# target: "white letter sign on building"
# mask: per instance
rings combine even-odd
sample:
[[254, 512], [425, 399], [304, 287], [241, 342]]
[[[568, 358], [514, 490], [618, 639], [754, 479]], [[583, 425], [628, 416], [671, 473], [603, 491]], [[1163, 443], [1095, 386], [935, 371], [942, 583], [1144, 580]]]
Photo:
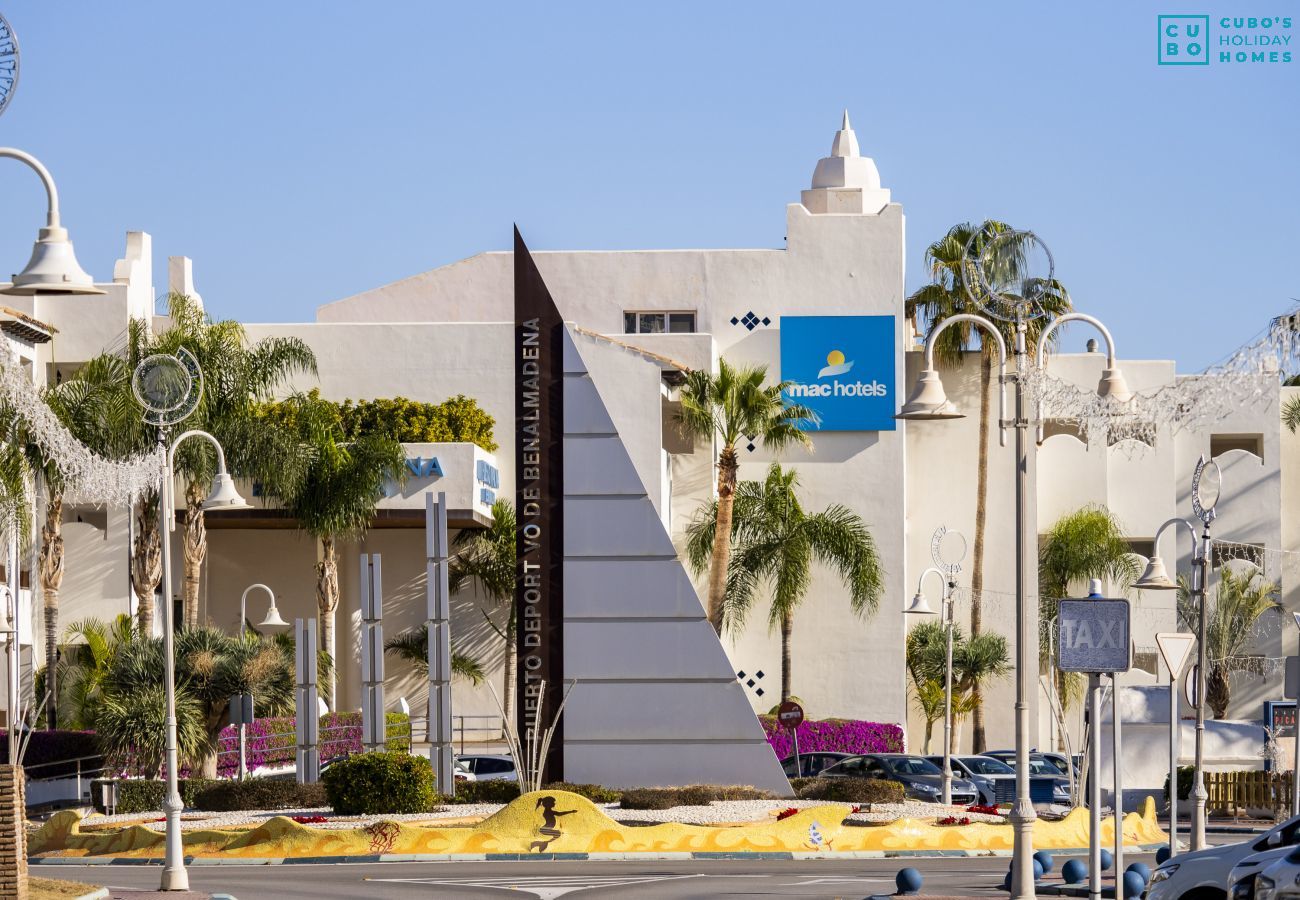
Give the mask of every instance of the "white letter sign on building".
[[1088, 673], [1112, 673], [1129, 671], [1131, 658], [1130, 629], [1130, 610], [1128, 601], [1123, 599], [1066, 599], [1059, 601], [1057, 621], [1058, 668], [1062, 671]]

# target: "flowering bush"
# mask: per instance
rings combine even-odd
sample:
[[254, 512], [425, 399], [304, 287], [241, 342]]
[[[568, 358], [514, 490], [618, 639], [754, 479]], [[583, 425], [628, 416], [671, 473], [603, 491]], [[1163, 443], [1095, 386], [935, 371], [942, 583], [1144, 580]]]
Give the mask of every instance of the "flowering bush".
[[[260, 768], [295, 764], [296, 722], [294, 717], [269, 717], [256, 720], [246, 727], [247, 746], [245, 758], [250, 771]], [[321, 717], [319, 727], [319, 749], [321, 763], [362, 752], [361, 713], [346, 713], [330, 713]], [[219, 739], [218, 776], [233, 777], [238, 769], [238, 727], [231, 725], [222, 730]], [[410, 749], [410, 718], [403, 713], [387, 713], [388, 745], [390, 749]]]
[[781, 811], [777, 815], [777, 820], [780, 821], [798, 814], [799, 810], [793, 807], [791, 807]]
[[951, 826], [956, 825], [963, 826], [971, 824], [971, 818], [964, 816], [959, 819], [953, 816], [947, 816], [936, 821], [936, 824], [942, 826]]
[[291, 817], [293, 821], [299, 824], [320, 824], [325, 823], [329, 820], [325, 816], [319, 815], [295, 815]]
[[[833, 751], [854, 753], [902, 752], [904, 748], [904, 735], [901, 727], [895, 724], [839, 719], [805, 720], [797, 729], [800, 752]], [[775, 717], [761, 716], [761, 721], [768, 741], [779, 759], [784, 759], [793, 753], [793, 743], [790, 731], [778, 724]]]
[[985, 805], [975, 804], [967, 807], [967, 812], [993, 816], [1001, 815], [997, 807], [993, 805]]

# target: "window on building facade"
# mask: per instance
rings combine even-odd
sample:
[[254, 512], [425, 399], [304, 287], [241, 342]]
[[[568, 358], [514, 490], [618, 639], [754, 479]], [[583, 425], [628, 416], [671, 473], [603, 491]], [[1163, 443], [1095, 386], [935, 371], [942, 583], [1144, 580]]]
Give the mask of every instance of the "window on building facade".
[[1136, 554], [1149, 559], [1154, 553], [1154, 541], [1151, 539], [1135, 539], [1131, 538], [1126, 540], [1129, 547], [1129, 552]]
[[1085, 440], [1082, 428], [1076, 420], [1070, 419], [1050, 418], [1044, 421], [1043, 430], [1043, 436], [1044, 440], [1050, 437], [1061, 434], [1067, 434], [1081, 441]]
[[692, 311], [624, 311], [625, 334], [688, 333], [694, 333], [696, 329], [696, 313]]
[[1263, 459], [1263, 434], [1211, 434], [1210, 457], [1214, 458], [1231, 450], [1245, 450]]

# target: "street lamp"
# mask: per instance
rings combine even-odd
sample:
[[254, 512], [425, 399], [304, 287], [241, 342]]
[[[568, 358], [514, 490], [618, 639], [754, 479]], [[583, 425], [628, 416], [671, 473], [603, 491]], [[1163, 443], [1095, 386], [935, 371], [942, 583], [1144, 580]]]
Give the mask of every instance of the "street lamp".
[[[1096, 318], [1078, 313], [1061, 314], [1041, 331], [1037, 356], [1031, 359], [1027, 345], [1028, 321], [1046, 315], [1039, 301], [1055, 287], [1054, 266], [1050, 252], [1031, 232], [975, 233], [967, 244], [960, 279], [974, 306], [991, 317], [1015, 323], [1015, 374], [1006, 375], [1007, 351], [999, 329], [986, 316], [965, 313], [949, 316], [931, 330], [925, 342], [924, 365], [915, 389], [896, 418], [908, 420], [954, 419], [963, 416], [947, 397], [933, 359], [936, 339], [947, 327], [966, 321], [994, 337], [998, 352], [1000, 386], [1010, 380], [1015, 386], [1014, 420], [1005, 419], [1005, 392], [1000, 387], [999, 426], [1003, 444], [1007, 425], [1015, 427], [1016, 501], [1015, 549], [1016, 567], [1016, 800], [1009, 816], [1014, 834], [1011, 899], [1018, 900], [1035, 897], [1032, 839], [1033, 824], [1037, 817], [1030, 794], [1028, 701], [1032, 671], [1037, 665], [1035, 648], [1031, 647], [1027, 584], [1029, 575], [1025, 533], [1030, 420], [1025, 407], [1026, 380], [1032, 369], [1045, 367], [1044, 347], [1051, 332], [1068, 321], [1082, 321], [1099, 329], [1107, 344], [1107, 363], [1098, 392], [1120, 403], [1132, 398], [1116, 363], [1115, 347], [1108, 331]], [[1008, 265], [1009, 260], [1028, 261], [1035, 249], [1046, 259], [1046, 275], [1024, 273], [1021, 266]], [[982, 235], [988, 238], [973, 259], [971, 250]], [[993, 248], [1003, 255], [984, 265]]]
[[945, 579], [943, 572], [934, 567], [927, 567], [918, 580], [917, 591], [911, 603], [904, 611], [909, 614], [930, 614], [935, 612], [928, 604], [923, 593], [923, 584], [927, 575], [932, 574], [939, 576], [944, 588], [944, 596], [941, 602], [942, 622], [945, 634], [945, 663], [942, 789], [941, 803], [951, 805], [951, 785], [952, 779], [951, 748], [952, 711], [951, 706], [953, 654], [953, 594], [956, 584]]
[[214, 447], [217, 458], [217, 469], [208, 498], [201, 505], [202, 509], [215, 511], [247, 508], [248, 504], [239, 494], [227, 469], [224, 452], [217, 439], [203, 430], [188, 430], [179, 435], [168, 450], [159, 501], [164, 533], [162, 541], [162, 582], [166, 601], [163, 605], [164, 657], [165, 670], [167, 795], [163, 805], [166, 819], [165, 857], [160, 889], [166, 891], [189, 891], [188, 876], [184, 865], [180, 815], [183, 805], [178, 788], [177, 719], [176, 709], [173, 605], [170, 600], [171, 572], [171, 550], [170, 533], [176, 528], [173, 501], [174, 459], [177, 448], [189, 438], [198, 437], [207, 440]]
[[258, 628], [279, 629], [286, 628], [290, 625], [282, 619], [277, 608], [275, 594], [266, 584], [256, 583], [246, 588], [241, 596], [240, 607], [240, 636], [242, 640], [245, 635], [247, 618], [246, 611], [246, 600], [249, 593], [257, 589], [265, 591], [270, 597], [270, 607], [263, 621], [259, 623]]
[[47, 225], [40, 230], [30, 259], [23, 271], [13, 276], [11, 285], [0, 292], [13, 295], [31, 295], [39, 292], [85, 294], [100, 294], [105, 293], [94, 286], [92, 278], [78, 264], [66, 229], [61, 226], [57, 188], [48, 170], [36, 159], [24, 151], [6, 147], [0, 149], [0, 157], [16, 159], [32, 168], [42, 180], [47, 194]]
[[[1204, 783], [1204, 742], [1205, 720], [1204, 712], [1207, 674], [1207, 631], [1206, 598], [1212, 544], [1210, 526], [1217, 516], [1215, 508], [1221, 496], [1222, 474], [1216, 462], [1209, 461], [1202, 455], [1198, 460], [1192, 482], [1193, 515], [1204, 525], [1201, 540], [1197, 543], [1194, 527], [1186, 520], [1174, 518], [1164, 523], [1156, 533], [1154, 547], [1165, 528], [1182, 524], [1190, 532], [1193, 548], [1191, 597], [1198, 610], [1197, 666], [1194, 672], [1196, 709], [1193, 803], [1190, 842], [1193, 852], [1206, 847], [1206, 804], [1209, 796]], [[1177, 590], [1179, 585], [1168, 576], [1162, 558], [1153, 554], [1142, 576], [1134, 585], [1138, 589]], [[1214, 502], [1205, 505], [1200, 491], [1205, 469], [1211, 465], [1215, 470], [1217, 485]], [[1176, 772], [1171, 774], [1171, 797], [1176, 788]]]

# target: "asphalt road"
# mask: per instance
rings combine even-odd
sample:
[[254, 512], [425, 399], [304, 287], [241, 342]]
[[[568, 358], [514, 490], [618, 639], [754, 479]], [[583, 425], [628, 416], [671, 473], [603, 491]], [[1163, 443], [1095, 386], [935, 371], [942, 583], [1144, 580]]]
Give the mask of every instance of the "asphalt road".
[[[924, 874], [923, 893], [1006, 898], [999, 888], [1010, 862], [1005, 858], [938, 858], [903, 860], [717, 861], [417, 863], [191, 867], [191, 888], [231, 894], [240, 900], [324, 900], [328, 898], [362, 898], [380, 900], [408, 898], [555, 898], [566, 896], [576, 900], [690, 898], [796, 897], [801, 898], [858, 898], [894, 892], [894, 875], [902, 866], [913, 866]], [[35, 867], [36, 873], [116, 888], [157, 889], [158, 867], [57, 867]], [[1126, 855], [1126, 863], [1140, 859], [1154, 866], [1152, 854]], [[130, 900], [131, 890], [115, 891], [112, 896]]]

